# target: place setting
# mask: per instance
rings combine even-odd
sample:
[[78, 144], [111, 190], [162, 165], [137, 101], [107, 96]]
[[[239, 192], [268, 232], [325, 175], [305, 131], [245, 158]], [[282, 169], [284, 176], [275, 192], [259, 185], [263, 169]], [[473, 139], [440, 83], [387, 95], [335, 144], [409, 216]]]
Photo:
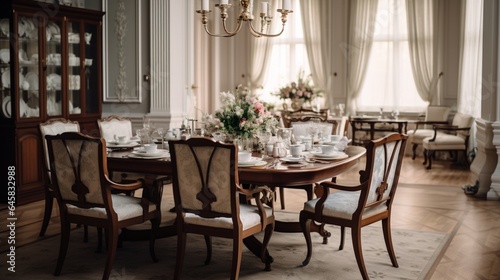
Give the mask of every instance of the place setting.
[[155, 159], [168, 158], [170, 155], [168, 150], [164, 149], [159, 149], [157, 145], [155, 144], [145, 144], [141, 147], [134, 148], [134, 149], [131, 154], [126, 155], [130, 158], [149, 159]]
[[267, 164], [267, 161], [262, 160], [262, 158], [258, 157], [253, 157], [251, 153], [247, 151], [241, 151], [239, 152], [238, 153], [238, 166], [241, 167], [263, 166]]
[[318, 160], [325, 160], [329, 161], [336, 160], [340, 160], [348, 158], [348, 156], [345, 152], [341, 151], [338, 151], [334, 145], [326, 145], [324, 144], [319, 146], [320, 150], [311, 151], [310, 154], [310, 158], [317, 161]]
[[126, 136], [119, 136], [115, 135], [114, 139], [110, 140], [106, 140], [108, 148], [131, 148], [139, 146], [138, 139], [134, 137], [130, 138]]

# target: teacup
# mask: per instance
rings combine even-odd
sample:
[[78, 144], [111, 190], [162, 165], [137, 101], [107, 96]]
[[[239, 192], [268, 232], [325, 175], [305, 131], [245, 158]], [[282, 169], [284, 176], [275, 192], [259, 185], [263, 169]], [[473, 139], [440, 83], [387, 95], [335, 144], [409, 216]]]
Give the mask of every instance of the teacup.
[[249, 161], [251, 157], [251, 153], [247, 151], [241, 151], [239, 152], [238, 153], [238, 161], [240, 162], [244, 162]]
[[292, 157], [300, 157], [302, 150], [302, 146], [299, 144], [294, 144], [290, 145], [290, 153]]
[[117, 142], [121, 144], [129, 143], [128, 142], [128, 137], [126, 136], [117, 136]]
[[157, 152], [157, 145], [155, 144], [144, 144], [144, 151], [149, 154], [152, 154]]
[[335, 146], [331, 145], [321, 145], [321, 149], [323, 154], [328, 155], [330, 155], [334, 153], [335, 151]]

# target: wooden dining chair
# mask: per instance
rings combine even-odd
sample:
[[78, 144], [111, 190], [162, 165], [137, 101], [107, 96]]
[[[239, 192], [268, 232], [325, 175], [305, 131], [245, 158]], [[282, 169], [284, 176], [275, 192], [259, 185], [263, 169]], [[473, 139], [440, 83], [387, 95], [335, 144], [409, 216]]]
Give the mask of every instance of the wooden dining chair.
[[97, 121], [101, 137], [103, 137], [106, 141], [115, 140], [115, 136], [126, 136], [130, 138], [133, 137], [133, 133], [131, 120], [127, 118], [116, 115], [112, 115], [107, 117], [99, 119]]
[[145, 198], [137, 198], [120, 194], [112, 194], [111, 189], [134, 190], [142, 186], [142, 182], [138, 181], [130, 184], [118, 184], [109, 179], [107, 169], [106, 147], [104, 139], [92, 137], [76, 132], [67, 132], [62, 134], [45, 136], [47, 143], [51, 169], [51, 173], [54, 191], [59, 207], [61, 227], [61, 239], [58, 259], [54, 275], [60, 275], [68, 248], [70, 233], [70, 227], [72, 223], [87, 225], [105, 229], [107, 242], [107, 256], [102, 279], [108, 279], [112, 269], [115, 257], [118, 240], [119, 229], [129, 226], [142, 223], [148, 220], [151, 221], [151, 230], [149, 246], [151, 258], [157, 263], [154, 247], [156, 235], [160, 221], [160, 204], [152, 202]]
[[[173, 188], [175, 208], [177, 216], [176, 222], [177, 230], [177, 252], [174, 279], [180, 279], [184, 260], [186, 255], [186, 239], [188, 233], [204, 235], [209, 245], [205, 264], [209, 263], [211, 259], [211, 236], [233, 239], [233, 249], [230, 279], [238, 279], [241, 262], [243, 240], [263, 231], [265, 232], [259, 255], [267, 270], [270, 270], [271, 259], [267, 256], [267, 247], [273, 231], [275, 221], [273, 204], [270, 189], [266, 187], [257, 187], [251, 190], [242, 188], [238, 182], [237, 147], [233, 144], [227, 144], [208, 138], [193, 138], [186, 140], [169, 141], [173, 171]], [[240, 195], [253, 202], [249, 204], [240, 204]]]
[[[44, 236], [48, 227], [50, 220], [53, 207], [54, 193], [51, 175], [51, 169], [47, 145], [45, 138], [46, 135], [55, 135], [60, 134], [66, 132], [80, 132], [80, 127], [78, 121], [71, 121], [67, 119], [61, 118], [54, 118], [39, 124], [39, 129], [41, 137], [43, 143], [44, 163], [44, 171], [45, 175], [44, 180], [45, 180], [44, 184], [45, 186], [44, 190], [45, 194], [45, 205], [42, 226], [40, 230], [39, 236]], [[88, 239], [88, 234], [87, 227], [85, 227], [84, 241], [86, 242]]]
[[[315, 222], [341, 226], [341, 238], [339, 250], [343, 250], [345, 235], [345, 227], [351, 228], [351, 236], [356, 260], [363, 279], [369, 279], [362, 253], [361, 228], [381, 220], [386, 247], [393, 266], [398, 268], [398, 263], [393, 248], [390, 223], [392, 206], [399, 179], [407, 138], [404, 134], [394, 133], [377, 140], [371, 140], [366, 147], [366, 168], [360, 172], [360, 184], [355, 186], [340, 185], [332, 182], [322, 182], [323, 192], [322, 197], [305, 202], [303, 209], [300, 213], [300, 223], [307, 245], [307, 255], [302, 265], [307, 266], [312, 256], [312, 245], [310, 231], [311, 223]], [[338, 190], [330, 193], [330, 189]]]

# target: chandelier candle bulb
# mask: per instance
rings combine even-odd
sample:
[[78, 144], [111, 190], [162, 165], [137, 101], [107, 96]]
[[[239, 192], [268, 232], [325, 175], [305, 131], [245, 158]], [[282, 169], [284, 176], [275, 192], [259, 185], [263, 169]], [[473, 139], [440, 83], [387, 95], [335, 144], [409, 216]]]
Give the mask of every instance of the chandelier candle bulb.
[[283, 10], [289, 11], [293, 9], [291, 9], [291, 4], [290, 0], [283, 0], [282, 4]]
[[261, 13], [265, 15], [263, 16], [267, 15], [268, 11], [268, 2], [262, 2], [261, 5]]
[[209, 0], [201, 0], [201, 10], [204, 11], [208, 11], [209, 9]]
[[221, 0], [220, 2], [221, 6], [223, 4], [227, 5], [228, 4], [228, 0]]

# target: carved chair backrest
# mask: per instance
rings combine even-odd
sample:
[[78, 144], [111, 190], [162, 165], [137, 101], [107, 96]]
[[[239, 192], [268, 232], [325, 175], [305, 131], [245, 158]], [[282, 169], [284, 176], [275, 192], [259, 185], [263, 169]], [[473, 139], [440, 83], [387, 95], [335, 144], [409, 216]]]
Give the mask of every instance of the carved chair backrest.
[[108, 141], [114, 140], [115, 136], [125, 136], [129, 137], [129, 138], [133, 136], [132, 125], [131, 121], [129, 119], [114, 115], [108, 117], [97, 120], [100, 133], [101, 137], [102, 137]]

